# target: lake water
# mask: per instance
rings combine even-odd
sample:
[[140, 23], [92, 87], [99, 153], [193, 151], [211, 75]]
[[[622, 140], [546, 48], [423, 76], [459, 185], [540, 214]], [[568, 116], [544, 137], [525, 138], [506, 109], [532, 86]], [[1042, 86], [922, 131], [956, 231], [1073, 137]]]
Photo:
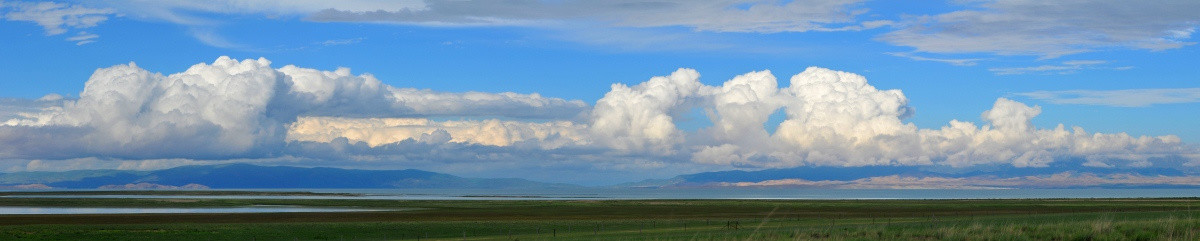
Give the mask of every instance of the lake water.
[[264, 189], [237, 189], [241, 191], [299, 191], [323, 193], [341, 193], [360, 194], [356, 196], [324, 196], [320, 195], [274, 196], [237, 195], [231, 196], [151, 195], [68, 195], [33, 195], [12, 197], [116, 198], [179, 198], [202, 199], [367, 199], [390, 200], [627, 200], [650, 199], [795, 199], [818, 200], [863, 199], [1010, 199], [1051, 198], [1147, 198], [1200, 197], [1200, 189], [1002, 189], [984, 190], [910, 189], [812, 189], [790, 188], [679, 188], [657, 189], [621, 188], [572, 188], [568, 189]]
[[1156, 198], [1179, 197], [1200, 197], [1200, 189], [1010, 189], [976, 190], [917, 189], [913, 190], [885, 189], [810, 189], [788, 188], [672, 188], [668, 189], [555, 189], [533, 190], [481, 190], [447, 189], [413, 190], [306, 190], [316, 192], [335, 192], [364, 194], [363, 198], [433, 200], [445, 199], [458, 200], [511, 200], [516, 199], [549, 200], [598, 199], [602, 200], [649, 199], [795, 199], [818, 200], [869, 199], [1019, 199], [1042, 198]]
[[321, 208], [286, 206], [251, 206], [245, 207], [205, 208], [144, 208], [84, 207], [0, 207], [0, 215], [35, 214], [148, 214], [155, 213], [159, 214], [164, 213], [280, 213], [303, 212], [354, 212], [385, 211], [383, 210], [343, 208]]

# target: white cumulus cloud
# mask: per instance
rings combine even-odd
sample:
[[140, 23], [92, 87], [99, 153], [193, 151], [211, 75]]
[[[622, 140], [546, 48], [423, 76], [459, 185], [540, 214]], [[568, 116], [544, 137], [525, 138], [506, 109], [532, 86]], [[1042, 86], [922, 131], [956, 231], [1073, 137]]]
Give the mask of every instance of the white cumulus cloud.
[[324, 117], [304, 117], [289, 125], [288, 141], [332, 142], [336, 138], [345, 138], [349, 141], [366, 143], [372, 147], [409, 140], [433, 144], [444, 143], [455, 143], [496, 146], [511, 146], [525, 142], [530, 143], [541, 149], [553, 149], [565, 146], [579, 146], [587, 144], [586, 133], [583, 125], [567, 121], [544, 122], [540, 123], [534, 122], [489, 120], [477, 121], [434, 121], [423, 118], [346, 118]]
[[694, 102], [704, 85], [699, 82], [699, 72], [689, 69], [680, 69], [668, 76], [655, 77], [643, 83], [631, 87], [623, 84], [613, 84], [611, 91], [598, 101], [592, 111], [590, 124], [591, 132], [598, 142], [606, 144], [618, 150], [647, 151], [662, 153], [671, 153], [682, 140], [682, 134], [674, 125], [674, 115]]
[[[983, 111], [982, 118], [987, 123], [979, 124], [954, 120], [939, 129], [921, 129], [902, 120], [913, 112], [901, 90], [880, 90], [870, 85], [862, 75], [812, 67], [792, 77], [789, 87], [779, 89], [769, 71], [754, 72], [736, 77], [720, 86], [702, 85], [695, 70], [681, 69], [670, 76], [658, 77], [632, 87], [618, 84], [598, 102], [592, 113], [591, 129], [596, 142], [617, 149], [663, 154], [686, 151], [695, 162], [723, 165], [766, 167], [785, 167], [809, 165], [857, 166], [872, 165], [941, 165], [955, 167], [1002, 164], [1018, 167], [1043, 167], [1063, 158], [1077, 157], [1108, 160], [1119, 166], [1136, 166], [1153, 157], [1185, 157], [1197, 152], [1195, 148], [1184, 144], [1175, 136], [1131, 136], [1127, 134], [1089, 133], [1078, 127], [1067, 128], [1061, 125], [1053, 129], [1038, 129], [1030, 123], [1041, 112], [1040, 108], [1000, 97], [989, 110]], [[684, 133], [673, 124], [674, 119], [694, 108], [706, 108], [714, 126], [692, 133]], [[774, 133], [769, 134], [763, 126], [769, 116], [781, 108], [786, 116]]]
[[[438, 163], [467, 168], [475, 161], [492, 165], [590, 165], [608, 170], [644, 170], [673, 166], [687, 167], [691, 170], [810, 166], [920, 165], [959, 168], [976, 166], [1047, 167], [1064, 160], [1086, 160], [1087, 167], [1134, 168], [1157, 166], [1154, 162], [1168, 159], [1200, 164], [1200, 151], [1175, 136], [1133, 136], [1123, 133], [1090, 133], [1078, 127], [1039, 128], [1031, 123], [1043, 109], [1001, 97], [980, 114], [983, 124], [954, 120], [940, 128], [922, 129], [904, 120], [914, 112], [902, 90], [874, 88], [863, 75], [814, 67], [792, 76], [785, 88], [769, 70], [741, 74], [719, 85], [704, 85], [697, 70], [683, 69], [633, 85], [615, 84], [592, 108], [582, 101], [545, 97], [535, 94], [466, 92], [452, 93], [389, 86], [369, 74], [354, 75], [346, 68], [327, 71], [290, 66], [274, 68], [267, 59], [236, 60], [223, 56], [212, 63], [197, 64], [183, 72], [165, 75], [145, 70], [132, 63], [96, 70], [76, 100], [52, 94], [37, 100], [0, 100], [0, 160], [56, 160], [90, 158], [97, 160], [207, 159], [214, 160], [281, 158], [413, 163], [436, 168]], [[707, 114], [713, 125], [693, 131], [680, 130], [676, 122], [698, 109]], [[771, 114], [782, 112], [785, 117], [772, 132], [766, 130]]]
[[[266, 59], [240, 61], [222, 56], [211, 64], [197, 64], [183, 72], [164, 76], [141, 68], [132, 63], [97, 70], [88, 81], [78, 100], [67, 101], [59, 108], [53, 108], [8, 120], [9, 126], [0, 132], [0, 143], [18, 143], [0, 150], [0, 155], [14, 157], [46, 155], [63, 156], [104, 156], [138, 158], [214, 158], [271, 155], [284, 144], [288, 124], [303, 116], [401, 117], [406, 116], [506, 116], [522, 118], [575, 118], [587, 107], [584, 102], [542, 97], [536, 94], [447, 93], [387, 86], [370, 75], [351, 75], [349, 69], [322, 71], [291, 66], [274, 69]], [[26, 145], [53, 145], [57, 148], [35, 148]]]

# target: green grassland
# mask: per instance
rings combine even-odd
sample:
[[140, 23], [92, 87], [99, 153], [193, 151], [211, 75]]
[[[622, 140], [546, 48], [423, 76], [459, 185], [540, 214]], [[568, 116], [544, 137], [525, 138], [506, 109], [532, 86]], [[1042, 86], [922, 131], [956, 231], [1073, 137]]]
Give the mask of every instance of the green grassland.
[[0, 206], [123, 207], [230, 207], [254, 205], [281, 205], [386, 209], [398, 211], [323, 213], [158, 214], [50, 215], [0, 215], [0, 240], [838, 240], [1195, 240], [1200, 237], [1200, 212], [1192, 211], [1193, 207], [1200, 209], [1200, 199], [1039, 199], [1017, 200], [610, 200], [550, 201], [461, 201], [284, 199], [208, 199], [162, 198], [158, 199], [0, 198]]

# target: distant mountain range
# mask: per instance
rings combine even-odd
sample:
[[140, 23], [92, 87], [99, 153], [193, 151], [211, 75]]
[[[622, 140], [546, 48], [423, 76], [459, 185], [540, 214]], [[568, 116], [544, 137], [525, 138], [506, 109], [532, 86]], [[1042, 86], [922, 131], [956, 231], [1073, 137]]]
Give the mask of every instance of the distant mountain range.
[[618, 187], [651, 188], [696, 187], [753, 187], [782, 186], [815, 188], [920, 189], [928, 188], [947, 189], [1034, 188], [1189, 188], [1200, 187], [1200, 173], [1194, 168], [1183, 167], [1178, 163], [1167, 163], [1168, 167], [1091, 167], [1083, 165], [1081, 160], [1054, 163], [1046, 167], [1029, 167], [1019, 168], [1006, 165], [980, 166], [970, 170], [956, 169], [941, 170], [925, 166], [872, 166], [850, 167], [812, 166], [747, 171], [739, 170], [708, 172], [681, 175], [666, 179], [653, 179], [616, 185]]
[[[709, 172], [681, 175], [667, 179], [654, 179], [617, 185], [612, 187], [625, 188], [728, 187], [752, 187], [781, 186], [805, 188], [866, 188], [870, 189], [917, 188], [962, 189], [991, 188], [1156, 188], [1200, 187], [1200, 173], [1193, 171], [1181, 171], [1179, 167], [1110, 168], [1081, 166], [1081, 163], [1057, 163], [1049, 167], [1019, 168], [1008, 166], [983, 167], [970, 170], [954, 169], [950, 171], [913, 166], [815, 167], [802, 167], [748, 171], [740, 170]], [[59, 172], [21, 172], [0, 174], [0, 189], [41, 189], [50, 188], [95, 189], [275, 189], [283, 188], [402, 189], [439, 188], [458, 189], [515, 189], [570, 188], [580, 186], [539, 182], [516, 178], [467, 178], [446, 174], [412, 169], [402, 170], [368, 170], [329, 168], [312, 168], [281, 166], [260, 166], [248, 164], [227, 164], [223, 165], [186, 166], [154, 171], [86, 170]]]
[[574, 185], [537, 182], [516, 178], [465, 178], [447, 174], [412, 169], [402, 170], [367, 170], [328, 168], [313, 168], [278, 166], [261, 166], [246, 164], [229, 164], [225, 165], [188, 166], [152, 171], [88, 170], [61, 172], [21, 172], [0, 174], [0, 186], [11, 187], [44, 187], [82, 189], [104, 188], [109, 189], [200, 189], [204, 188], [227, 189], [318, 188], [407, 188], [411, 189], [424, 188], [469, 188], [492, 189], [537, 188], [556, 188], [575, 187]]

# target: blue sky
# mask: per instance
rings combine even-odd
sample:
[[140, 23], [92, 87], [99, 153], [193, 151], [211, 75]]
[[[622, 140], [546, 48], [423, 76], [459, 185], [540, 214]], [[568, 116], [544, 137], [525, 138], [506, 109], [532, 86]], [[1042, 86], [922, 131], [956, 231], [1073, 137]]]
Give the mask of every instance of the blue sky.
[[[771, 1], [654, 2], [630, 1], [523, 1], [503, 4], [490, 1], [340, 1], [335, 3], [275, 1], [217, 1], [206, 5], [181, 1], [47, 2], [0, 1], [0, 73], [0, 97], [6, 98], [0, 120], [8, 119], [0, 141], [12, 143], [87, 137], [82, 144], [54, 147], [31, 145], [0, 150], [0, 158], [9, 171], [108, 168], [151, 169], [190, 164], [233, 162], [361, 168], [419, 168], [471, 176], [504, 176], [523, 169], [532, 179], [590, 184], [640, 180], [698, 171], [775, 168], [811, 165], [922, 165], [970, 168], [952, 161], [958, 153], [987, 164], [1011, 164], [1024, 157], [1118, 159], [1104, 165], [1140, 167], [1159, 159], [1196, 161], [1200, 139], [1200, 68], [1194, 32], [1200, 21], [1200, 4], [1184, 1], [1076, 1], [1048, 3], [1022, 1], [920, 2], [818, 0], [810, 1]], [[80, 95], [106, 77], [96, 70], [134, 62], [137, 69], [169, 76], [200, 64], [215, 65], [221, 55], [236, 60], [265, 58], [267, 68], [295, 67], [325, 71], [349, 67], [351, 80], [367, 74], [384, 85], [442, 97], [399, 101], [396, 94], [382, 94], [392, 108], [369, 105], [360, 92], [332, 94], [336, 100], [304, 105], [266, 103], [241, 122], [206, 116], [196, 123], [146, 117], [145, 111], [171, 112], [172, 108], [190, 108], [207, 103], [148, 107], [165, 101], [170, 80], [152, 80], [143, 85], [117, 85], [112, 88], [145, 88], [158, 90], [128, 116], [96, 117], [97, 113], [125, 113], [83, 108], [85, 101], [101, 109], [114, 106], [101, 91], [91, 100]], [[850, 97], [900, 90], [901, 99], [868, 97], [860, 106], [898, 102], [903, 112], [823, 114], [810, 112], [793, 137], [771, 133], [788, 115], [767, 117], [768, 137], [734, 137], [715, 133], [710, 116], [726, 117], [734, 126], [757, 121], [720, 113], [718, 89], [727, 81], [754, 71], [770, 70], [781, 90], [790, 87], [789, 79], [803, 72], [825, 76], [810, 65], [852, 75], [836, 86], [861, 76], [871, 88], [848, 92]], [[1038, 110], [1027, 133], [1079, 126], [1087, 133], [1126, 134], [1130, 141], [1098, 144], [1112, 149], [1088, 150], [1082, 144], [1030, 146], [1014, 143], [1045, 143], [1036, 135], [949, 150], [920, 145], [915, 153], [844, 154], [876, 149], [862, 139], [843, 143], [845, 151], [812, 142], [823, 127], [839, 138], [928, 137], [921, 131], [942, 129], [953, 120], [970, 122], [981, 130], [995, 124], [980, 114], [1001, 106], [1000, 97]], [[681, 67], [698, 72], [701, 86], [667, 100], [644, 104], [626, 99], [610, 113], [597, 108], [616, 83], [634, 87], [656, 76], [669, 76]], [[335, 117], [329, 123], [405, 118], [434, 121], [418, 130], [387, 126], [358, 127], [362, 131], [392, 134], [372, 140], [326, 131], [299, 140], [298, 121]], [[793, 93], [753, 101], [776, 113], [821, 103], [857, 103], [849, 100], [809, 98]], [[485, 164], [432, 152], [414, 156], [387, 152], [411, 143], [499, 157]], [[294, 150], [303, 144], [335, 143], [338, 137], [370, 145], [363, 150], [325, 157]], [[216, 146], [191, 153], [145, 143], [201, 143], [241, 135], [256, 140], [246, 146]], [[483, 139], [490, 120], [510, 122], [533, 135], [509, 135], [510, 140]], [[657, 111], [675, 125], [667, 128], [650, 121], [639, 126], [637, 114]], [[707, 160], [697, 153], [724, 146], [734, 161]], [[97, 135], [115, 123], [127, 124], [131, 136]], [[56, 126], [75, 128], [76, 135], [39, 135]], [[607, 116], [626, 121], [610, 130], [599, 127]], [[870, 130], [848, 127], [876, 122], [879, 114], [888, 122]], [[292, 107], [295, 115], [276, 119], [278, 106]], [[447, 133], [445, 143], [420, 141], [420, 134], [435, 137]], [[478, 129], [470, 133], [454, 131], [448, 121]], [[194, 134], [215, 126], [222, 137]], [[1153, 145], [1135, 139], [1143, 136], [1167, 141]], [[556, 132], [526, 125], [555, 123]], [[812, 153], [828, 153], [843, 163], [824, 160]], [[754, 145], [782, 145], [781, 149], [754, 149]], [[1013, 150], [1014, 154], [988, 154], [986, 150]], [[493, 99], [481, 101], [463, 93], [474, 93]], [[783, 149], [802, 149], [804, 153], [780, 154]], [[631, 96], [655, 92], [634, 88]], [[859, 123], [816, 123], [825, 119]], [[97, 148], [95, 141], [120, 143]], [[579, 180], [560, 177], [579, 173]], [[42, 98], [53, 93], [66, 98]]]

